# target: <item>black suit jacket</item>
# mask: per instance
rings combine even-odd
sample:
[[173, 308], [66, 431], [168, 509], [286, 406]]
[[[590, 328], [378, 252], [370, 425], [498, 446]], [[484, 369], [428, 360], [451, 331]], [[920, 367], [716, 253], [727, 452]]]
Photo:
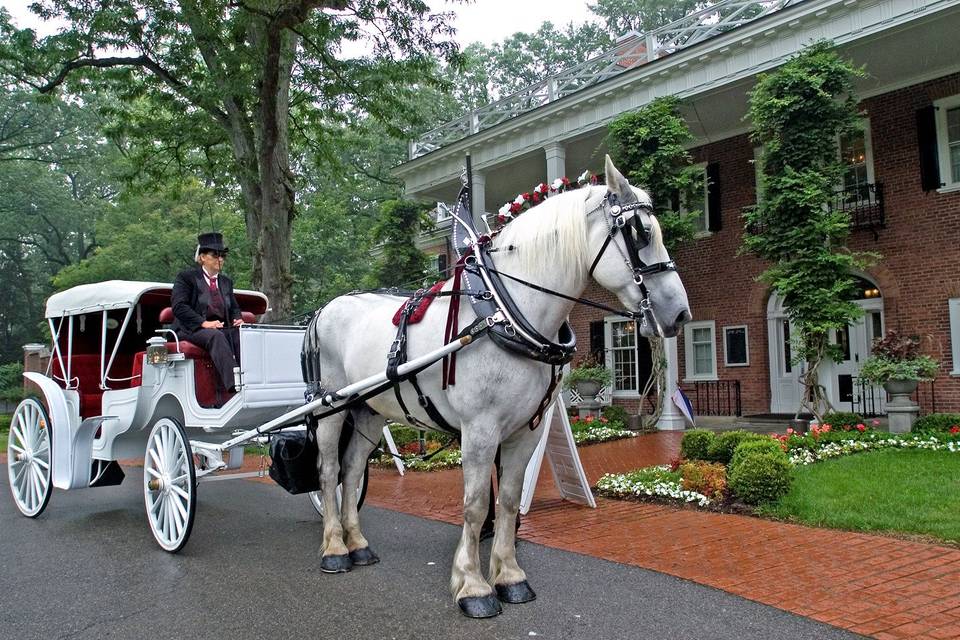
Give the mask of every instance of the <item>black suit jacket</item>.
[[[171, 307], [175, 318], [171, 328], [177, 332], [193, 332], [201, 328], [202, 323], [206, 320], [206, 312], [210, 302], [209, 286], [200, 265], [179, 272], [173, 285]], [[233, 320], [241, 319], [241, 310], [234, 295], [232, 280], [220, 272], [217, 281], [219, 290], [223, 299], [229, 327]]]

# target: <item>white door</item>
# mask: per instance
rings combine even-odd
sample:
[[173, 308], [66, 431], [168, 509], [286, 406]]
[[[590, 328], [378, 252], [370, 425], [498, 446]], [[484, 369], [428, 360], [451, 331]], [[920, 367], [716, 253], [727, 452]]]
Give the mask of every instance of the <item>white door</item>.
[[802, 371], [803, 363], [792, 363], [792, 347], [791, 343], [792, 329], [792, 324], [787, 317], [778, 315], [768, 318], [768, 328], [770, 359], [771, 395], [770, 413], [794, 414], [800, 406], [800, 397], [801, 385], [799, 381]]

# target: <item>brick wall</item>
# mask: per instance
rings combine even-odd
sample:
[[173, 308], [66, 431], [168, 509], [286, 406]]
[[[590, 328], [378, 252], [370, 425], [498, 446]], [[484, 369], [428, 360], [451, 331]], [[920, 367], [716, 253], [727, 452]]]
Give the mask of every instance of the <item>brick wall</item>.
[[[886, 327], [931, 337], [923, 348], [941, 362], [940, 375], [935, 383], [937, 411], [960, 411], [960, 380], [948, 377], [952, 367], [947, 299], [960, 296], [960, 192], [941, 193], [921, 191], [917, 139], [916, 110], [940, 98], [960, 93], [960, 74], [955, 74], [864, 100], [861, 106], [869, 116], [875, 181], [884, 184], [886, 228], [880, 230], [878, 239], [867, 229], [853, 230], [849, 243], [854, 250], [879, 252], [884, 257], [866, 273], [882, 290]], [[769, 358], [766, 313], [769, 289], [755, 280], [765, 265], [754, 256], [737, 256], [742, 230], [741, 209], [755, 203], [755, 177], [752, 146], [746, 134], [706, 145], [694, 150], [695, 161], [719, 163], [722, 217], [721, 229], [682, 248], [674, 255], [687, 290], [694, 320], [715, 320], [717, 368], [719, 380], [740, 380], [744, 414], [768, 412], [770, 407]], [[722, 327], [747, 324], [750, 366], [746, 367], [724, 367]], [[605, 314], [577, 306], [570, 319], [582, 345], [589, 335], [589, 321], [602, 319]], [[592, 285], [585, 296], [619, 307], [612, 295]], [[683, 337], [679, 341], [680, 377], [685, 378]], [[617, 402], [634, 412], [637, 408], [636, 400]]]

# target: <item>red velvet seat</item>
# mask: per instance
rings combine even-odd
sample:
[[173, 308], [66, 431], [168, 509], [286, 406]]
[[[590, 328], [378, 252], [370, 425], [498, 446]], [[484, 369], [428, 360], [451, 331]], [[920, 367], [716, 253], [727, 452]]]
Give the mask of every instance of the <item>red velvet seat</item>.
[[[70, 364], [71, 381], [69, 385], [63, 380], [65, 376], [58, 358], [54, 357], [52, 371], [55, 378], [61, 385], [74, 387], [78, 392], [80, 400], [80, 415], [85, 418], [102, 415], [102, 399], [103, 391], [100, 387], [100, 354], [73, 354]], [[127, 378], [139, 372], [132, 371], [135, 367], [132, 357], [118, 353], [109, 372], [109, 378]], [[112, 389], [123, 389], [140, 385], [140, 377], [124, 380], [108, 380], [107, 385]]]

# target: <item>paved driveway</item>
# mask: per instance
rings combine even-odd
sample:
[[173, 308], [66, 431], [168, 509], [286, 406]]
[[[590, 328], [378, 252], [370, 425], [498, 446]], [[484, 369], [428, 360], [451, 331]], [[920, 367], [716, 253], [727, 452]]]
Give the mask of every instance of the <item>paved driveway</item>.
[[176, 557], [157, 549], [144, 522], [139, 469], [128, 469], [128, 478], [121, 487], [54, 493], [47, 511], [37, 520], [24, 519], [13, 509], [5, 467], [0, 478], [0, 638], [334, 638], [338, 639], [421, 638], [695, 639], [854, 638], [850, 633], [667, 575], [523, 542], [518, 553], [540, 598], [531, 604], [507, 607], [499, 618], [478, 621], [462, 618], [447, 591], [449, 567], [459, 528], [370, 506], [363, 509], [366, 533], [383, 562], [339, 576], [322, 575], [318, 569], [319, 522], [306, 498], [289, 496], [276, 486], [242, 481], [203, 483], [197, 521], [189, 545]]

